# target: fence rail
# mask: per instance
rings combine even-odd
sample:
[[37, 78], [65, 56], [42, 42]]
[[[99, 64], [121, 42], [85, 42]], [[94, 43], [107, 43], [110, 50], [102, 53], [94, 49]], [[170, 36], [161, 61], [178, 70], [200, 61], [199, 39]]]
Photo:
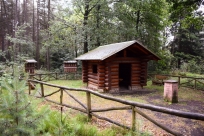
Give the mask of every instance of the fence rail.
[[81, 73], [60, 73], [52, 72], [54, 73], [39, 74], [31, 74], [29, 75], [29, 79], [31, 79], [41, 81], [48, 81], [53, 80], [66, 79], [64, 80], [71, 79], [81, 79]]
[[[63, 106], [66, 107], [74, 109], [87, 114], [89, 119], [91, 119], [93, 115], [97, 118], [104, 120], [119, 126], [129, 129], [135, 130], [136, 126], [135, 127], [136, 121], [136, 115], [137, 113], [141, 115], [156, 125], [168, 132], [174, 135], [178, 135], [180, 136], [184, 134], [182, 134], [165, 126], [164, 125], [159, 123], [141, 111], [139, 108], [147, 109], [148, 110], [155, 111], [167, 114], [185, 118], [198, 120], [203, 121], [204, 121], [204, 114], [194, 113], [181, 111], [179, 110], [170, 109], [163, 107], [153, 105], [149, 104], [144, 104], [136, 102], [117, 98], [99, 93], [95, 91], [89, 89], [73, 88], [65, 87], [48, 83], [40, 81], [34, 80], [28, 80], [29, 86], [35, 83], [40, 84], [40, 95], [39, 97], [43, 98], [48, 101], [56, 104], [61, 106], [61, 114], [63, 110]], [[129, 126], [124, 125], [105, 117], [100, 116], [96, 114], [98, 112], [113, 111], [116, 110], [132, 110], [132, 120], [131, 127]], [[123, 104], [127, 105], [123, 107], [115, 107], [99, 109], [92, 109], [91, 103], [91, 95], [94, 95], [104, 99], [109, 100]], [[86, 104], [84, 104], [68, 92], [71, 91], [86, 92]], [[69, 105], [65, 103], [64, 103], [63, 99], [65, 95], [66, 94], [72, 98], [76, 102], [81, 106], [81, 108]], [[49, 94], [45, 95], [44, 91], [44, 85], [54, 87], [58, 90]], [[55, 94], [59, 92], [60, 92], [60, 101], [58, 102], [51, 100], [45, 97], [47, 97]], [[29, 87], [29, 94], [31, 94], [31, 87]]]
[[178, 82], [179, 87], [185, 87], [189, 88], [194, 89], [204, 90], [204, 78], [192, 77], [185, 76], [181, 76], [177, 75], [179, 76], [173, 75], [161, 74], [150, 74], [149, 72], [148, 77], [152, 78], [150, 79], [154, 79], [154, 77], [155, 75], [168, 76], [170, 78], [176, 78]]

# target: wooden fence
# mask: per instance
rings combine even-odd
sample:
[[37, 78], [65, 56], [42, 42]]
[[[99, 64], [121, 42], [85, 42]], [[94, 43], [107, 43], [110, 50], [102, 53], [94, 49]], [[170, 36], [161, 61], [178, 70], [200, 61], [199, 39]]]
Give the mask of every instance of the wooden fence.
[[179, 87], [185, 87], [189, 88], [194, 89], [204, 90], [204, 78], [191, 77], [185, 76], [168, 75], [160, 74], [148, 74], [148, 77], [150, 77], [150, 79], [154, 79], [155, 75], [166, 76], [170, 78], [176, 79], [178, 82]]
[[[47, 83], [45, 82], [33, 80], [28, 80], [28, 84], [40, 84], [40, 95], [39, 97], [43, 98], [48, 101], [56, 104], [61, 106], [61, 114], [63, 110], [63, 107], [66, 107], [74, 109], [87, 114], [89, 119], [91, 119], [93, 115], [94, 116], [99, 119], [104, 120], [119, 126], [129, 129], [135, 130], [136, 128], [136, 113], [140, 114], [141, 115], [145, 118], [152, 122], [156, 125], [168, 132], [174, 135], [179, 135], [179, 136], [184, 135], [171, 129], [159, 123], [141, 111], [139, 108], [141, 108], [149, 110], [163, 113], [180, 117], [204, 121], [204, 114], [194, 113], [181, 111], [179, 110], [170, 109], [163, 107], [156, 106], [148, 104], [144, 104], [132, 101], [125, 100], [106, 95], [97, 92], [89, 89], [80, 89], [65, 87]], [[132, 110], [132, 120], [131, 127], [119, 123], [108, 118], [97, 115], [96, 112], [101, 112], [112, 111], [114, 110]], [[115, 107], [100, 109], [93, 109], [92, 106], [91, 95], [94, 95], [104, 99], [109, 100], [120, 103], [125, 105], [127, 106], [119, 107]], [[76, 98], [71, 94], [70, 95], [70, 91], [75, 91], [86, 92], [86, 104], [83, 103]], [[75, 107], [64, 103], [63, 99], [65, 95], [65, 94], [71, 97], [74, 101], [78, 103], [81, 107]], [[56, 88], [58, 90], [49, 94], [45, 95], [44, 85]], [[55, 94], [59, 92], [60, 92], [60, 101], [58, 102], [52, 100], [45, 97], [47, 97]], [[29, 85], [29, 94], [31, 94], [31, 86]]]
[[31, 74], [29, 75], [29, 79], [31, 79], [41, 81], [49, 81], [53, 80], [66, 79], [64, 80], [71, 79], [81, 79], [81, 73], [47, 73], [45, 74]]

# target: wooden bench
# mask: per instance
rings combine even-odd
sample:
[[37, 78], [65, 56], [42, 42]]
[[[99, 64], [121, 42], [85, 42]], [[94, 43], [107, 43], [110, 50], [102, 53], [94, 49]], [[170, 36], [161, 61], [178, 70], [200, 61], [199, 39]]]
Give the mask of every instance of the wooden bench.
[[168, 76], [160, 75], [155, 75], [154, 79], [152, 81], [152, 85], [163, 85], [163, 80], [167, 80], [169, 77]]

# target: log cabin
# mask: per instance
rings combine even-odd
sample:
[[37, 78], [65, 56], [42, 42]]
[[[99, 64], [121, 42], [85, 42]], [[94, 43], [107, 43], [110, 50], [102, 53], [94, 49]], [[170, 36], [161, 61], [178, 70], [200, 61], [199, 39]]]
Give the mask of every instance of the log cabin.
[[34, 74], [35, 72], [35, 63], [37, 63], [37, 61], [33, 59], [29, 59], [25, 61], [25, 72], [27, 73]]
[[63, 64], [64, 68], [64, 72], [67, 73], [76, 73], [77, 71], [77, 61], [64, 61]]
[[160, 60], [160, 58], [148, 49], [138, 41], [134, 40], [135, 41], [129, 41], [125, 42], [117, 43], [101, 46], [82, 55], [74, 59], [82, 61], [82, 82], [87, 83], [87, 87], [96, 90], [101, 90], [105, 92], [116, 92], [126, 90], [135, 90], [140, 89], [144, 86], [146, 86], [147, 80], [147, 62], [151, 60]]

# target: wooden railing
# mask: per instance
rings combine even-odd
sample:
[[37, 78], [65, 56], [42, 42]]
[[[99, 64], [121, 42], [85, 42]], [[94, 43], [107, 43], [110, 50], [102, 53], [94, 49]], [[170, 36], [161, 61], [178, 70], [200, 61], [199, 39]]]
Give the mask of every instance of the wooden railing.
[[148, 74], [148, 78], [149, 76], [151, 80], [155, 78], [153, 77], [156, 75], [164, 76], [168, 76], [170, 78], [175, 78], [178, 82], [179, 87], [185, 87], [189, 88], [196, 89], [204, 90], [204, 78], [193, 77], [183, 76], [169, 75], [163, 74]]
[[[28, 84], [40, 84], [40, 93], [39, 91], [40, 96], [37, 96], [43, 98], [48, 101], [56, 104], [61, 106], [61, 114], [63, 110], [63, 107], [66, 107], [74, 109], [87, 114], [89, 119], [91, 119], [93, 115], [94, 116], [99, 119], [104, 120], [119, 126], [129, 129], [135, 130], [136, 128], [136, 113], [140, 114], [141, 115], [145, 118], [152, 122], [156, 125], [170, 133], [174, 135], [179, 135], [179, 136], [184, 135], [171, 129], [159, 123], [141, 111], [140, 108], [142, 108], [148, 110], [159, 112], [167, 114], [185, 118], [199, 120], [204, 121], [204, 114], [194, 113], [181, 111], [153, 105], [140, 103], [117, 98], [99, 93], [95, 91], [89, 89], [73, 88], [65, 87], [56, 85], [34, 80], [28, 80]], [[112, 120], [106, 117], [99, 116], [99, 115], [95, 113], [98, 112], [112, 111], [115, 110], [132, 110], [132, 121], [131, 126], [127, 126], [118, 122]], [[119, 107], [115, 107], [100, 109], [93, 109], [92, 106], [91, 95], [94, 95], [104, 99], [109, 100], [120, 103], [125, 105], [127, 106]], [[80, 101], [71, 94], [70, 91], [86, 92], [86, 101], [87, 103], [85, 104]], [[65, 103], [64, 103], [63, 99], [65, 96], [65, 94], [69, 96], [77, 103], [82, 107], [78, 107], [72, 106]], [[44, 85], [52, 87], [57, 88], [57, 91], [45, 95]], [[60, 101], [58, 102], [52, 100], [47, 98], [47, 97], [55, 94], [57, 93], [60, 92]], [[31, 94], [31, 87], [29, 86], [29, 94]]]
[[71, 79], [81, 79], [81, 73], [47, 73], [45, 74], [31, 74], [29, 75], [29, 79], [31, 79], [41, 81], [49, 81], [53, 80], [66, 79], [64, 80]]

